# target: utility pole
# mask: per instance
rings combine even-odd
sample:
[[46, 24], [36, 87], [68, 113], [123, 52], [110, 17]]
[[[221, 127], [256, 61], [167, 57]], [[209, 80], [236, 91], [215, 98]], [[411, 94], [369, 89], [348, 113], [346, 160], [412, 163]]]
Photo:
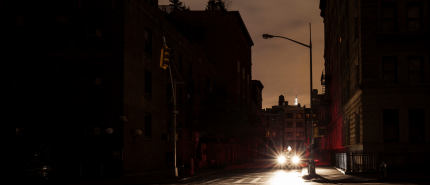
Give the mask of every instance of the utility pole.
[[311, 140], [309, 145], [310, 147], [310, 160], [309, 173], [310, 175], [314, 175], [316, 174], [315, 169], [314, 159], [313, 152], [313, 147], [314, 141], [313, 134], [314, 136], [313, 127], [313, 117], [312, 94], [313, 87], [312, 80], [312, 51], [311, 32], [311, 23], [309, 24], [310, 32], [310, 46], [309, 44], [310, 52], [310, 108], [311, 130]]
[[172, 115], [172, 124], [173, 150], [173, 173], [175, 177], [178, 177], [178, 170], [176, 164], [177, 164], [176, 155], [177, 151], [176, 150], [176, 114], [178, 113], [176, 110], [176, 92], [175, 94], [176, 86], [176, 80], [172, 78], [171, 68], [169, 64], [168, 69], [169, 67], [170, 78], [172, 87], [173, 105], [172, 103], [173, 108]]

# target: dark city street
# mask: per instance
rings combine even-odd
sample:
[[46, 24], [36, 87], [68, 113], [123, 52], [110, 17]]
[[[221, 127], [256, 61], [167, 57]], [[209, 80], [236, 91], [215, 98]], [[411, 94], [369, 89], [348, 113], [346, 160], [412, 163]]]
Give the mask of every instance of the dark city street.
[[430, 162], [430, 0], [42, 0], [0, 0], [2, 31], [0, 39], [4, 87], [2, 104], [5, 110], [0, 130], [2, 178], [6, 184], [86, 185], [207, 184], [429, 184]]

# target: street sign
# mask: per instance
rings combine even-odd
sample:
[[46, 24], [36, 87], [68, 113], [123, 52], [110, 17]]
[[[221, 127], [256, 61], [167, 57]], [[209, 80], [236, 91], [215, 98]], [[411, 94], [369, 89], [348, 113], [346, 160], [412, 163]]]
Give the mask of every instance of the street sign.
[[182, 131], [182, 127], [176, 127], [176, 131]]

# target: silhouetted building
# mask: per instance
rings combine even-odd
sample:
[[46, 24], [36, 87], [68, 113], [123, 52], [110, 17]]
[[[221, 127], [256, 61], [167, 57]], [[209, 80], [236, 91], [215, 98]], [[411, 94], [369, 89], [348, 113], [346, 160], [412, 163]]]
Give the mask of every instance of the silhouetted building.
[[331, 120], [327, 128], [327, 149], [334, 151], [383, 152], [421, 152], [430, 150], [430, 118], [425, 115], [430, 115], [429, 103], [430, 83], [429, 53], [430, 49], [429, 18], [429, 1], [379, 1], [375, 0], [357, 1], [334, 1], [320, 0], [321, 15], [324, 19], [325, 51], [325, 70], [326, 98], [329, 102], [329, 108]]
[[[18, 2], [12, 1], [2, 2], [2, 10], [5, 10], [8, 37], [3, 38], [5, 68], [9, 69], [8, 78], [8, 98], [5, 104], [8, 108], [3, 141], [5, 147], [10, 148], [7, 152], [21, 159], [45, 150], [40, 146], [49, 146], [52, 150], [46, 152], [58, 172], [66, 178], [90, 178], [139, 173], [149, 171], [170, 169], [172, 160], [172, 139], [177, 138], [178, 164], [189, 164], [192, 158], [196, 167], [208, 165], [204, 143], [199, 143], [199, 132], [192, 129], [199, 124], [196, 119], [202, 101], [216, 94], [233, 102], [249, 102], [251, 80], [250, 45], [243, 50], [249, 57], [238, 67], [236, 62], [229, 68], [222, 68], [213, 64], [224, 59], [205, 54], [206, 49], [185, 37], [166, 18], [167, 14], [158, 8], [158, 0], [122, 1], [110, 1], [102, 2], [65, 0], [55, 4], [35, 1]], [[172, 89], [168, 70], [160, 69], [160, 50], [164, 43], [163, 36], [169, 47], [173, 49], [172, 75], [175, 80], [183, 83]], [[176, 91], [177, 101], [177, 136], [170, 136], [172, 115], [172, 90]], [[232, 74], [238, 75], [241, 86], [232, 86], [230, 78]], [[239, 12], [227, 13], [231, 19], [236, 21], [239, 16]], [[233, 22], [240, 28], [244, 27], [244, 22]], [[242, 44], [250, 35], [245, 35]], [[220, 164], [231, 162], [226, 159]], [[243, 108], [251, 107], [245, 103]]]

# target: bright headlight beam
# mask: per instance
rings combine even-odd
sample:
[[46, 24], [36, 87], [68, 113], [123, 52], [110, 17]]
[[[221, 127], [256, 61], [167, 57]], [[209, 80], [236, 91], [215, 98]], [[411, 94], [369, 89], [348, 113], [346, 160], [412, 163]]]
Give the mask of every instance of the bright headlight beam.
[[278, 158], [278, 162], [281, 163], [285, 163], [286, 160], [284, 156], [279, 156]]
[[294, 163], [298, 163], [300, 161], [299, 157], [295, 156], [292, 158], [292, 162]]

